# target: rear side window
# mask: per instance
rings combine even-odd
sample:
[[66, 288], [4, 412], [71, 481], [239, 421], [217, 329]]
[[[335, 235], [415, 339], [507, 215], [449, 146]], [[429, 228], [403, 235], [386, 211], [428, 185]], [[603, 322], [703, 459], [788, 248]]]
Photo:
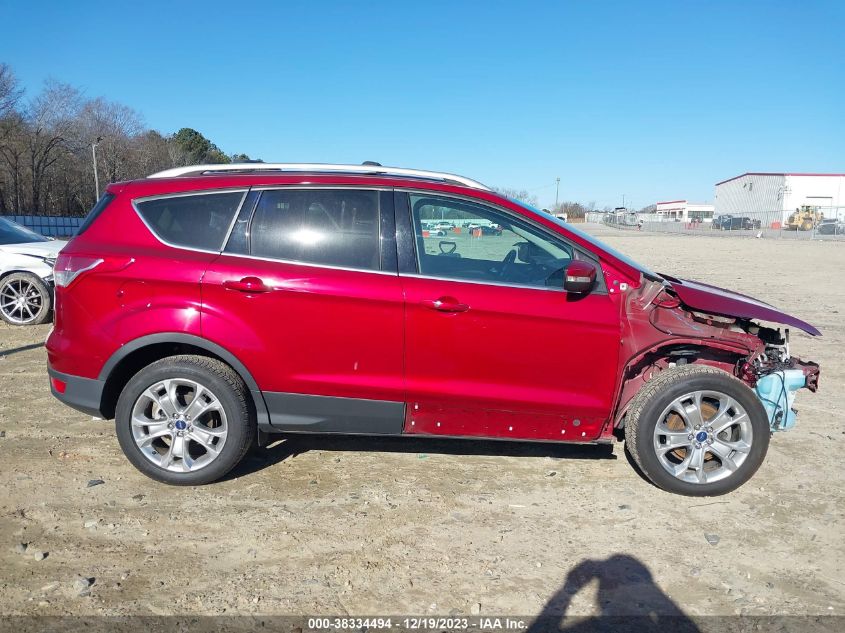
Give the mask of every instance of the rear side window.
[[379, 270], [379, 192], [353, 189], [349, 190], [265, 190], [259, 199], [249, 227], [250, 254], [254, 256], [300, 262], [367, 270]]
[[163, 241], [172, 245], [212, 251], [221, 251], [223, 241], [244, 196], [246, 191], [228, 191], [224, 192], [171, 196], [137, 201], [135, 205], [140, 215], [150, 229]]
[[75, 235], [81, 235], [97, 218], [105, 209], [114, 198], [114, 194], [109, 193], [105, 193], [98, 201], [88, 214], [83, 222], [79, 227]]

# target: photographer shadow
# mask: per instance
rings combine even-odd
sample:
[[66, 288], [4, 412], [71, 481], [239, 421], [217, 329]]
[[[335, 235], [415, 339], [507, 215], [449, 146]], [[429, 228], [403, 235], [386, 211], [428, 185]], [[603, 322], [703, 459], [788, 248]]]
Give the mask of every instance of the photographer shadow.
[[[655, 583], [651, 573], [645, 565], [632, 556], [618, 554], [603, 560], [586, 559], [570, 571], [563, 585], [546, 604], [538, 617], [525, 631], [532, 633], [585, 633], [598, 631], [629, 632], [648, 632], [699, 633], [700, 629]], [[573, 597], [594, 581], [598, 583], [597, 598], [598, 615], [580, 617], [567, 615]]]

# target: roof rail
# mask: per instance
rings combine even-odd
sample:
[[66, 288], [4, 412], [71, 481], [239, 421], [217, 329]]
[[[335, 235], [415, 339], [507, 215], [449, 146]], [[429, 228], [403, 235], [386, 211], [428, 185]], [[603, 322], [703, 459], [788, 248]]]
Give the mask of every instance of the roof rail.
[[270, 172], [274, 171], [291, 172], [324, 172], [404, 176], [449, 182], [463, 185], [468, 187], [490, 191], [490, 188], [477, 181], [458, 175], [447, 173], [403, 168], [368, 165], [354, 165], [311, 163], [241, 163], [197, 165], [174, 168], [152, 174], [148, 178], [166, 178], [232, 172]]

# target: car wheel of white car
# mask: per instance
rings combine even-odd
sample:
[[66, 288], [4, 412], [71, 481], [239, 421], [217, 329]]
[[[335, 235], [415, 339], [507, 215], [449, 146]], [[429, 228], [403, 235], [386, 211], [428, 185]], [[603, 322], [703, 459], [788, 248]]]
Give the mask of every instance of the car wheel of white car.
[[29, 273], [13, 273], [0, 280], [0, 317], [9, 324], [16, 325], [35, 325], [44, 323], [49, 320], [52, 303], [52, 293], [46, 284], [36, 275]]

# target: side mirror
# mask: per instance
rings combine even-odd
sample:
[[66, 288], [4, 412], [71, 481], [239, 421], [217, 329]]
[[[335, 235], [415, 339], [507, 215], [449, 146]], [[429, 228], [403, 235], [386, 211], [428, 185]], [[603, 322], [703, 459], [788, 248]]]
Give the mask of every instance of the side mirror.
[[574, 260], [566, 267], [563, 288], [570, 293], [581, 294], [588, 293], [593, 287], [595, 283], [597, 272], [596, 266], [592, 262], [580, 260]]

